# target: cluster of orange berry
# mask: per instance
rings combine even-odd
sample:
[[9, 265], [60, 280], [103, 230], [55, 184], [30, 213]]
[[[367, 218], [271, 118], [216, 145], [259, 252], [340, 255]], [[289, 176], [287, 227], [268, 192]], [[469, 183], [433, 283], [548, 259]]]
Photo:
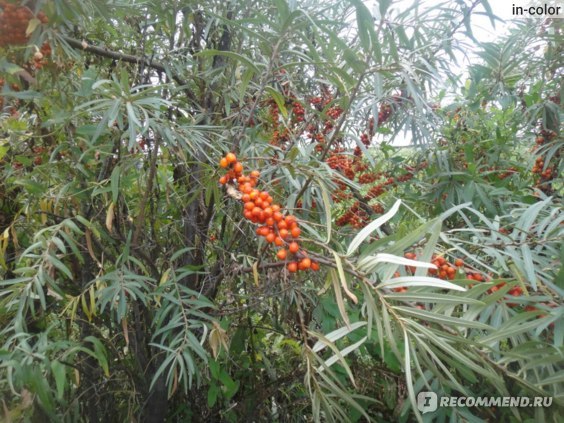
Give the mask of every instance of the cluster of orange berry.
[[280, 247], [276, 255], [278, 259], [286, 261], [291, 254], [294, 258], [286, 264], [289, 272], [293, 273], [299, 270], [319, 270], [319, 264], [308, 257], [305, 251], [299, 249], [298, 239], [301, 233], [296, 217], [292, 215], [284, 215], [281, 206], [273, 203], [273, 197], [266, 191], [259, 191], [256, 187], [260, 173], [256, 170], [251, 171], [248, 176], [243, 173], [244, 167], [237, 159], [235, 153], [229, 153], [218, 162], [220, 167], [228, 170], [226, 174], [220, 177], [219, 182], [223, 185], [236, 183], [240, 194], [240, 199], [244, 205], [243, 215], [247, 220], [261, 225], [256, 230], [257, 235], [264, 237], [267, 243]]
[[[15, 3], [10, 3], [5, 0], [0, 0], [0, 7], [2, 11], [0, 14], [0, 47], [8, 45], [22, 45], [27, 43], [28, 39], [26, 32], [30, 21], [34, 16], [31, 10], [26, 6]], [[42, 12], [37, 13], [37, 19], [44, 24], [48, 22], [48, 17]]]
[[48, 42], [45, 42], [41, 47], [39, 51], [38, 51], [34, 54], [32, 64], [35, 69], [39, 69], [43, 67], [47, 62], [47, 58], [50, 56], [52, 51], [50, 46]]
[[537, 157], [535, 164], [532, 169], [533, 174], [538, 174], [544, 179], [551, 179], [552, 174], [552, 170], [549, 166], [546, 170], [543, 171], [544, 165], [544, 159], [541, 157]]
[[[463, 260], [458, 258], [454, 260], [454, 263], [449, 263], [443, 256], [433, 255], [431, 262], [433, 264], [438, 268], [436, 269], [429, 269], [428, 272], [429, 275], [436, 276], [441, 279], [448, 280], [446, 279], [452, 280], [454, 279], [458, 268], [465, 266]], [[413, 260], [417, 260], [417, 255], [412, 252], [408, 252], [404, 254], [404, 257]], [[412, 266], [406, 266], [407, 271], [412, 274], [415, 274], [416, 268]]]

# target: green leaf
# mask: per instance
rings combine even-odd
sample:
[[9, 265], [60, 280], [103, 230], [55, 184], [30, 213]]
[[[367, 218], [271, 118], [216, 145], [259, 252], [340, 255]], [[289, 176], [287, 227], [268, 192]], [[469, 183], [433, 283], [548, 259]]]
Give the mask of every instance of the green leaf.
[[[366, 320], [353, 323], [347, 327], [342, 327], [325, 335], [325, 339], [330, 340], [328, 341], [334, 342], [347, 335], [353, 331], [357, 329], [366, 325], [367, 324]], [[318, 352], [324, 349], [328, 345], [321, 341], [317, 341], [312, 350], [315, 352]]]
[[218, 397], [219, 391], [219, 387], [215, 384], [212, 383], [209, 387], [207, 395], [207, 404], [209, 408], [213, 408], [216, 403]]
[[244, 63], [248, 67], [252, 69], [256, 73], [261, 72], [254, 62], [250, 59], [240, 54], [230, 51], [223, 51], [212, 49], [208, 49], [194, 54], [195, 57], [203, 57], [219, 55], [220, 56], [224, 56], [236, 61]]
[[283, 96], [278, 91], [271, 87], [267, 86], [265, 89], [272, 97], [275, 101], [278, 107], [284, 118], [288, 118], [288, 112], [285, 106], [285, 101]]
[[397, 200], [388, 212], [378, 218], [362, 229], [352, 241], [349, 245], [346, 256], [350, 257], [357, 249], [368, 236], [377, 229], [392, 218], [397, 212], [401, 204], [401, 200]]
[[56, 360], [51, 362], [51, 369], [54, 376], [56, 385], [57, 393], [57, 399], [61, 400], [64, 394], [66, 377], [66, 366]]
[[116, 165], [113, 170], [111, 176], [110, 180], [111, 184], [112, 200], [113, 203], [117, 204], [119, 193], [119, 187], [120, 175], [121, 169], [119, 165]]

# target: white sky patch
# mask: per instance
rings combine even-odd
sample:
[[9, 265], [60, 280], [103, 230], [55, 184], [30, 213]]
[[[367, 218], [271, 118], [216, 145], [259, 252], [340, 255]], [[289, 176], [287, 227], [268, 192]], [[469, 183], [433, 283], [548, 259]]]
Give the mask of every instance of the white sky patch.
[[[471, 18], [471, 24], [473, 36], [479, 43], [494, 42], [508, 33], [511, 26], [518, 18], [512, 15], [512, 4], [525, 3], [525, 0], [516, 0], [512, 1], [504, 0], [490, 0], [489, 3], [493, 13], [498, 19], [495, 20], [495, 27], [493, 27], [490, 18], [486, 13], [484, 7], [480, 4], [473, 11]], [[480, 49], [480, 45], [470, 40], [462, 33], [466, 30], [462, 26], [456, 35], [455, 33], [455, 38], [464, 39], [469, 48], [464, 54], [457, 51], [455, 52], [458, 62], [457, 64], [453, 63], [453, 69], [458, 69], [461, 76], [461, 81], [467, 80], [468, 74], [468, 66], [479, 61], [476, 54]], [[392, 146], [406, 146], [411, 145], [411, 135], [408, 131], [399, 133], [393, 140]], [[415, 0], [393, 0], [389, 10], [394, 9], [398, 11], [404, 10], [413, 4]], [[420, 9], [429, 9], [444, 4], [445, 0], [424, 0], [420, 2]], [[365, 3], [374, 16], [379, 17], [379, 8], [377, 0], [365, 0]], [[557, 0], [556, 3], [564, 2], [563, 0]], [[375, 142], [381, 142], [377, 138]], [[467, 0], [465, 4], [470, 4]], [[390, 140], [384, 137], [389, 142]]]

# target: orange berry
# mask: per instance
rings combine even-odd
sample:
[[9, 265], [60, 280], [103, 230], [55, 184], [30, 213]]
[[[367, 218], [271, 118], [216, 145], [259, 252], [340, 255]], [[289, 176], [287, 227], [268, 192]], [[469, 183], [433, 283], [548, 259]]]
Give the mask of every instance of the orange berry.
[[279, 212], [281, 208], [279, 205], [275, 204], [273, 205], [272, 206], [273, 212]]
[[310, 268], [312, 264], [311, 259], [307, 258], [303, 258], [300, 263], [304, 269], [306, 269]]
[[225, 176], [220, 177], [219, 182], [223, 185], [227, 183], [228, 182], [228, 178], [224, 175]]
[[255, 205], [252, 201], [249, 201], [245, 203], [244, 207], [247, 211], [248, 210], [252, 211], [254, 209]]
[[255, 178], [256, 179], [260, 177], [260, 172], [256, 170], [254, 170], [250, 173], [250, 177], [253, 178]]
[[294, 254], [298, 252], [299, 248], [299, 246], [297, 242], [291, 242], [289, 246], [289, 251]]
[[278, 237], [276, 237], [274, 241], [274, 242], [276, 246], [280, 246], [284, 245], [284, 242], [282, 238]]
[[288, 271], [292, 273], [297, 272], [298, 268], [298, 264], [296, 262], [292, 262], [287, 265], [287, 267]]
[[318, 271], [320, 267], [318, 263], [313, 261], [311, 264], [311, 269], [314, 271]]
[[266, 207], [264, 210], [265, 216], [268, 218], [272, 217], [273, 213], [272, 208], [270, 207]]
[[464, 261], [462, 259], [458, 258], [457, 258], [454, 263], [456, 267], [462, 267], [464, 265]]
[[292, 237], [297, 238], [298, 238], [301, 232], [301, 231], [298, 227], [294, 227], [291, 231], [291, 233]]
[[243, 169], [243, 165], [239, 162], [237, 162], [234, 166], [233, 168], [236, 173], [242, 173]]
[[258, 190], [254, 189], [249, 193], [249, 195], [251, 200], [253, 200], [257, 199], [259, 194]]
[[[267, 217], [265, 221], [265, 224], [272, 227], [273, 225], [274, 227], [274, 223], [275, 223], [273, 218], [271, 217]], [[266, 215], [266, 210], [265, 212], [265, 217]]]
[[252, 212], [253, 216], [257, 217], [260, 216], [261, 213], [263, 213], [261, 209], [260, 208], [255, 206], [252, 210]]
[[228, 162], [226, 158], [222, 158], [219, 163], [220, 167], [223, 168], [227, 168], [228, 164]]
[[274, 207], [275, 206], [271, 207], [274, 211], [273, 216], [273, 217], [276, 222], [280, 222], [283, 218], [283, 215], [278, 211], [274, 210]]
[[274, 233], [270, 232], [266, 235], [266, 238], [265, 238], [268, 243], [273, 243], [276, 237], [276, 235]]
[[282, 239], [286, 239], [288, 237], [289, 233], [287, 229], [280, 229], [279, 232], [279, 234]]
[[270, 229], [268, 227], [264, 226], [262, 227], [260, 227], [260, 235], [265, 237], [270, 233]]
[[277, 255], [278, 259], [283, 260], [285, 260], [287, 256], [287, 253], [285, 249], [280, 249], [277, 253]]
[[228, 164], [231, 164], [237, 161], [236, 156], [234, 153], [228, 153], [225, 157], [226, 160]]
[[280, 220], [278, 223], [278, 228], [281, 229], [287, 229], [288, 226], [286, 222], [284, 221], [286, 220]]
[[250, 201], [250, 196], [247, 194], [243, 194], [241, 198], [241, 201], [244, 203], [246, 203]]
[[269, 196], [268, 192], [264, 191], [263, 190], [260, 194], [260, 198], [263, 200], [267, 200]]

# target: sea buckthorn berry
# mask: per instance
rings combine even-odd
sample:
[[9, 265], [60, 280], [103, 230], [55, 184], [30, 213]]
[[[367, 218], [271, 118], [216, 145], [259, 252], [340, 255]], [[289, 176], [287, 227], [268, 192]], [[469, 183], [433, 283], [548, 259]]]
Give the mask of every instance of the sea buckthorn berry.
[[[278, 222], [282, 221], [283, 217], [283, 216], [280, 212], [275, 210], [273, 214], [273, 217], [276, 222]], [[272, 208], [274, 211], [274, 206]]]
[[318, 263], [314, 261], [311, 264], [311, 269], [314, 271], [318, 271], [320, 267]]
[[282, 239], [286, 239], [289, 235], [289, 233], [287, 229], [280, 229], [279, 232], [279, 234]]
[[229, 181], [228, 180], [226, 176], [221, 176], [219, 180], [220, 184], [224, 185], [225, 184]]
[[274, 242], [276, 246], [280, 246], [284, 245], [284, 242], [282, 238], [280, 237], [276, 237], [274, 241]]
[[289, 251], [294, 254], [298, 252], [299, 248], [299, 247], [298, 243], [294, 241], [295, 242], [291, 242], [289, 246]]
[[278, 223], [278, 228], [281, 229], [287, 229], [288, 226], [286, 222], [284, 221], [286, 220], [280, 220]]
[[241, 173], [243, 170], [243, 165], [239, 162], [237, 162], [234, 166], [233, 168], [236, 173]]
[[293, 273], [297, 272], [298, 268], [298, 263], [294, 262], [292, 262], [287, 265], [287, 267], [288, 271], [292, 273]]
[[287, 253], [285, 249], [280, 249], [277, 253], [277, 258], [281, 260], [285, 260], [287, 256]]
[[307, 258], [303, 258], [300, 263], [304, 269], [306, 269], [310, 268], [312, 264], [311, 259]]
[[231, 164], [237, 161], [236, 155], [233, 153], [228, 153], [225, 157], [227, 161], [228, 164]]
[[273, 233], [271, 232], [266, 235], [265, 240], [269, 243], [273, 243], [276, 237], [277, 236]]
[[456, 267], [462, 267], [464, 265], [464, 261], [462, 259], [458, 258], [457, 258], [454, 263]]
[[298, 227], [294, 227], [291, 231], [291, 233], [292, 237], [297, 238], [298, 238], [301, 232], [301, 231]]
[[227, 168], [229, 164], [226, 158], [222, 158], [219, 163], [220, 167], [223, 168]]

